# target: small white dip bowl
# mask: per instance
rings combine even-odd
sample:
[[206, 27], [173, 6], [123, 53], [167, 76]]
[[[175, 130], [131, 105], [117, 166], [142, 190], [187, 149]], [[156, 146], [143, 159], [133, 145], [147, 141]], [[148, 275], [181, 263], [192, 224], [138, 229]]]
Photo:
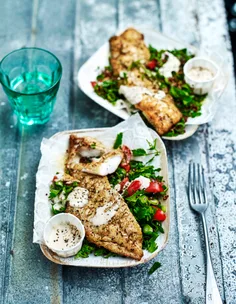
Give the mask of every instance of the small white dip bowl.
[[[194, 93], [199, 95], [203, 95], [207, 93], [212, 89], [215, 79], [218, 77], [219, 73], [219, 69], [217, 65], [212, 61], [208, 59], [200, 57], [195, 57], [189, 60], [188, 60], [184, 66], [184, 70], [185, 80], [193, 89]], [[198, 68], [200, 67], [204, 69], [204, 68], [210, 70], [212, 74], [212, 78], [208, 80], [196, 80], [191, 78], [190, 71], [193, 68]]]
[[[59, 256], [63, 257], [67, 257], [75, 255], [81, 248], [82, 246], [83, 240], [85, 236], [85, 232], [84, 227], [80, 220], [75, 216], [71, 214], [67, 213], [61, 213], [56, 215], [49, 219], [49, 220], [46, 224], [44, 230], [44, 240], [47, 247], [54, 252]], [[54, 248], [53, 244], [54, 243], [50, 242], [50, 237], [54, 230], [58, 227], [59, 227], [64, 224], [65, 225], [70, 225], [75, 226], [78, 230], [80, 234], [80, 236], [78, 242], [74, 245], [65, 249]]]

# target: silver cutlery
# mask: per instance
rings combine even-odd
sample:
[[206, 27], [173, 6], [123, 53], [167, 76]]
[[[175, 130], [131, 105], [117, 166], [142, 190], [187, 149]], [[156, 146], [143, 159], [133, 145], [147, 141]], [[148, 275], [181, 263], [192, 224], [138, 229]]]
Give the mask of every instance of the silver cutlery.
[[206, 304], [222, 304], [222, 302], [216, 281], [212, 265], [209, 245], [208, 234], [205, 216], [205, 212], [207, 209], [209, 204], [207, 200], [206, 189], [206, 185], [204, 175], [204, 170], [200, 164], [196, 164], [192, 162], [189, 165], [188, 191], [188, 196], [190, 205], [193, 210], [200, 214], [202, 220], [204, 231], [206, 250], [207, 277], [206, 290]]

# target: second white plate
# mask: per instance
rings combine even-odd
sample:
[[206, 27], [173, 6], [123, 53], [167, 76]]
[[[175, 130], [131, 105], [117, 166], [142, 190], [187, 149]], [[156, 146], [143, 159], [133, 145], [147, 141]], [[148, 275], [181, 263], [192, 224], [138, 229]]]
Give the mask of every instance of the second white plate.
[[[104, 67], [109, 65], [109, 43], [107, 42], [97, 50], [84, 64], [80, 69], [78, 73], [78, 84], [81, 90], [88, 96], [98, 104], [122, 119], [127, 119], [130, 115], [125, 109], [121, 109], [113, 105], [108, 101], [102, 98], [95, 93], [91, 84], [91, 81], [95, 81], [97, 76], [104, 68]], [[205, 123], [211, 120], [215, 114], [217, 101], [219, 97], [222, 93], [227, 83], [227, 78], [221, 69], [220, 79], [216, 82], [216, 86], [212, 93], [206, 99], [202, 107], [202, 114], [200, 117], [192, 118], [187, 121], [187, 126], [184, 134], [174, 137], [162, 137], [167, 140], [182, 140], [191, 136], [196, 132], [199, 124]], [[187, 48], [191, 53], [200, 54], [199, 50], [194, 47], [183, 42], [176, 41], [152, 29], [138, 27], [134, 27], [144, 34], [146, 45], [150, 44], [158, 49], [171, 49], [169, 50]], [[218, 55], [217, 59], [217, 63], [222, 62]], [[212, 57], [209, 53], [204, 56]], [[220, 68], [222, 68], [222, 64], [220, 64]]]

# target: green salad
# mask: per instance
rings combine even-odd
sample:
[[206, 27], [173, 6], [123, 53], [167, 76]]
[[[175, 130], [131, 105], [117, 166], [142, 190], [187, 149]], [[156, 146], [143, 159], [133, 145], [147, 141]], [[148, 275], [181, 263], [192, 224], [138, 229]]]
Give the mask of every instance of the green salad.
[[[140, 72], [142, 80], [146, 79], [154, 83], [158, 84], [159, 89], [172, 96], [175, 104], [184, 117], [176, 124], [164, 135], [171, 137], [176, 136], [185, 132], [185, 124], [188, 117], [194, 118], [201, 115], [201, 109], [203, 101], [206, 97], [206, 95], [196, 95], [191, 87], [185, 82], [183, 70], [184, 64], [190, 59], [194, 57], [194, 55], [188, 53], [187, 49], [176, 49], [168, 52], [174, 55], [180, 62], [179, 72], [172, 72], [172, 76], [167, 78], [161, 75], [159, 71], [166, 62], [168, 57], [165, 53], [168, 50], [158, 50], [150, 45], [149, 47], [150, 57], [149, 62], [145, 65], [138, 61], [133, 62], [129, 67], [129, 71], [132, 71], [138, 68]], [[107, 66], [97, 77], [97, 81], [90, 82], [92, 85], [97, 95], [107, 100], [114, 105], [118, 102], [116, 101], [125, 98], [118, 92], [121, 85], [127, 85], [127, 73], [114, 77], [111, 66]], [[132, 114], [132, 105], [130, 108]]]

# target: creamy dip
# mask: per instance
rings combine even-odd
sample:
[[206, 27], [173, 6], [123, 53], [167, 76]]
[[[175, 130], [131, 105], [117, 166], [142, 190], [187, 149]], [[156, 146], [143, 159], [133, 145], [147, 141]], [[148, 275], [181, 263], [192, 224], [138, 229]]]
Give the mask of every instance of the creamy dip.
[[130, 87], [122, 85], [121, 85], [119, 89], [119, 93], [125, 96], [125, 97], [130, 103], [134, 105], [142, 101], [143, 97], [143, 94], [146, 94], [153, 97], [157, 99], [161, 99], [165, 97], [165, 92], [160, 90], [156, 93], [146, 88], [139, 86], [134, 86]]
[[203, 81], [207, 81], [211, 80], [214, 76], [214, 73], [210, 70], [207, 68], [199, 66], [200, 67], [193, 67], [189, 70], [187, 74], [189, 78], [193, 79], [192, 80], [201, 82]]
[[145, 189], [149, 187], [150, 183], [150, 179], [142, 176], [139, 177], [134, 180], [137, 181], [137, 180], [140, 181], [141, 184], [140, 189]]
[[98, 226], [106, 224], [110, 221], [115, 214], [119, 207], [119, 204], [114, 204], [111, 202], [110, 202], [101, 207], [98, 207], [96, 211], [96, 213], [94, 217], [90, 219], [93, 225]]
[[68, 202], [69, 200], [69, 205], [73, 207], [81, 207], [85, 206], [88, 202], [88, 198], [89, 192], [87, 189], [79, 187], [75, 187], [72, 192], [68, 195], [67, 200]]
[[53, 227], [49, 236], [48, 240], [48, 244], [50, 248], [58, 250], [65, 250], [75, 246], [80, 240], [81, 236], [80, 237], [80, 232], [77, 228], [77, 227], [73, 225], [68, 222], [62, 222], [56, 226]]
[[162, 56], [162, 59], [164, 59], [167, 54], [168, 58], [165, 64], [159, 69], [159, 73], [165, 77], [167, 78], [172, 77], [172, 72], [178, 72], [181, 64], [178, 58], [173, 55], [172, 53], [168, 52], [164, 52]]

